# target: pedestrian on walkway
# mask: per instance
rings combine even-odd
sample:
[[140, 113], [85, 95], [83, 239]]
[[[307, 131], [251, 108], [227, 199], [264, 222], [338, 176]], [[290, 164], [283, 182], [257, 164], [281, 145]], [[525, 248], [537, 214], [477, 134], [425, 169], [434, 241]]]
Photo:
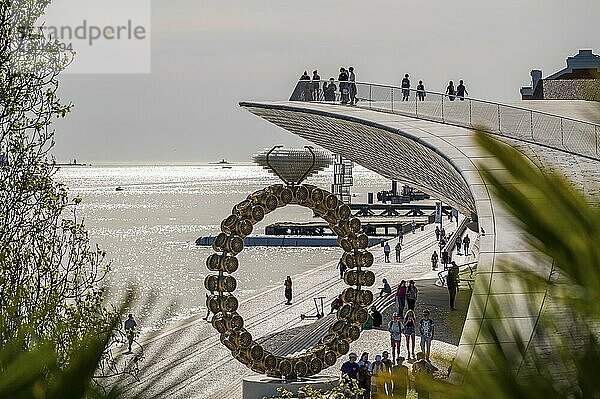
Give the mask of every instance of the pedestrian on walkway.
[[458, 235], [455, 242], [457, 254], [460, 255], [461, 255], [462, 243], [462, 238]]
[[391, 396], [393, 388], [393, 383], [391, 375], [391, 371], [393, 367], [393, 361], [389, 357], [389, 351], [383, 351], [381, 360], [384, 365], [384, 371], [382, 379], [384, 380], [384, 390], [381, 394]]
[[449, 85], [447, 87], [445, 94], [447, 94], [449, 98], [450, 101], [454, 101], [456, 92], [455, 89], [453, 82], [454, 81], [449, 81]]
[[406, 359], [400, 355], [396, 360], [396, 365], [392, 367], [391, 373], [392, 373], [393, 386], [392, 395], [388, 392], [388, 396], [394, 396], [392, 397], [396, 398], [406, 399], [408, 389], [410, 388], [409, 369], [403, 363]]
[[355, 83], [356, 79], [354, 71], [354, 69], [351, 65], [348, 69], [349, 73], [348, 79], [349, 83], [349, 87], [350, 105], [354, 105], [358, 102], [358, 98], [356, 97], [357, 91], [357, 87]]
[[[377, 309], [375, 306], [371, 306], [370, 313], [369, 313], [373, 321], [373, 326], [374, 328], [378, 328], [382, 327], [382, 319], [383, 319], [382, 315]], [[341, 293], [340, 296], [341, 298]]]
[[441, 260], [445, 271], [446, 269], [447, 271], [449, 260], [449, 254], [446, 248], [443, 248], [442, 252], [441, 253]]
[[342, 294], [338, 294], [340, 295], [331, 302], [331, 307], [330, 314], [333, 313], [339, 309], [343, 306], [343, 299]]
[[456, 88], [456, 93], [458, 98], [462, 101], [464, 101], [465, 94], [469, 95], [465, 87], [462, 79], [461, 81], [460, 79], [459, 84]]
[[[210, 297], [208, 293], [205, 294], [206, 298], [207, 310], [206, 316], [203, 319], [203, 320], [208, 321], [208, 317], [209, 317], [211, 312], [209, 307], [208, 306], [208, 301], [209, 297]], [[214, 295], [214, 291], [210, 291], [210, 295]]]
[[439, 242], [440, 240], [440, 234], [441, 234], [439, 226], [436, 226], [435, 230], [436, 238], [436, 242]]
[[353, 352], [349, 354], [349, 360], [343, 363], [341, 367], [342, 377], [345, 376], [356, 381], [358, 373], [359, 368], [360, 368], [356, 361], [358, 356]]
[[407, 294], [406, 294], [408, 309], [414, 311], [417, 298], [418, 294], [418, 290], [413, 279], [409, 281], [409, 285], [407, 288]]
[[329, 84], [324, 83], [323, 87], [324, 95], [324, 100], [327, 101], [335, 101], [335, 93], [337, 89], [337, 87], [334, 82], [334, 79], [335, 78], [331, 77], [329, 83]]
[[432, 266], [432, 270], [436, 270], [437, 268], [438, 260], [438, 256], [437, 251], [434, 250], [434, 251], [431, 257]]
[[407, 289], [405, 280], [402, 280], [399, 285], [397, 289], [396, 296], [398, 307], [398, 312], [401, 318], [402, 316], [403, 318], [406, 299], [406, 293]]
[[395, 312], [392, 319], [388, 324], [388, 330], [390, 333], [390, 340], [392, 356], [394, 358], [396, 354], [400, 355], [401, 342], [401, 338], [404, 327], [401, 319], [399, 314]]
[[415, 234], [416, 226], [415, 220], [412, 220], [411, 225], [411, 230], [413, 234]]
[[433, 372], [438, 369], [429, 362], [425, 360], [423, 352], [419, 352], [417, 355], [418, 360], [414, 363], [412, 368], [413, 372], [414, 380], [414, 387], [417, 392], [418, 399], [430, 399], [431, 382], [433, 379]]
[[132, 345], [137, 332], [136, 333], [136, 328], [137, 324], [132, 314], [128, 314], [128, 318], [124, 323], [124, 328], [126, 337], [128, 341], [128, 352], [126, 353], [132, 353]]
[[349, 87], [348, 80], [349, 76], [348, 73], [344, 67], [340, 67], [340, 72], [338, 77], [341, 99], [341, 104], [344, 105], [348, 104], [349, 98]]
[[402, 101], [407, 101], [409, 100], [410, 90], [410, 85], [409, 74], [405, 74], [404, 78], [402, 80], [401, 84], [402, 92], [403, 96]]
[[400, 244], [403, 244], [403, 226], [401, 225], [397, 228], [398, 236], [398, 240]]
[[418, 86], [417, 84], [417, 96], [419, 101], [424, 101], [425, 99], [426, 94], [422, 79], [421, 81], [420, 79]]
[[320, 86], [321, 80], [320, 82], [320, 77], [317, 70], [313, 70], [312, 83], [312, 98], [315, 102], [320, 100]]
[[307, 71], [305, 71], [299, 79], [300, 80], [299, 84], [302, 90], [303, 97], [303, 101], [310, 101], [312, 100], [311, 93], [311, 89], [310, 76], [309, 76]]
[[460, 278], [459, 275], [459, 269], [458, 265], [454, 262], [452, 262], [447, 277], [447, 287], [449, 292], [450, 308], [456, 311], [455, 302], [456, 295], [459, 289]]
[[406, 344], [409, 360], [411, 357], [411, 347], [412, 349], [412, 357], [415, 358], [415, 351], [414, 353], [415, 345], [415, 334], [416, 322], [415, 318], [414, 311], [409, 309], [406, 314], [404, 320], [404, 332], [406, 339]]
[[386, 278], [382, 279], [383, 285], [380, 292], [380, 297], [382, 297], [385, 293], [386, 295], [391, 294], [391, 287], [388, 282]]
[[385, 263], [389, 263], [390, 261], [390, 254], [391, 250], [388, 242], [385, 242], [384, 249], [384, 253]]
[[469, 251], [470, 239], [468, 235], [467, 233], [463, 239], [463, 243], [464, 255], [467, 256], [469, 255]]
[[338, 263], [337, 267], [339, 270], [340, 275], [340, 279], [343, 279], [344, 275], [344, 274], [347, 269], [346, 265], [340, 260]]
[[429, 361], [431, 345], [434, 335], [434, 321], [430, 317], [430, 312], [428, 308], [423, 311], [423, 318], [419, 321], [420, 329], [420, 343], [421, 351], [424, 352], [426, 361]]
[[398, 242], [395, 246], [396, 262], [399, 263], [401, 262], [401, 254], [402, 246], [400, 242]]
[[286, 305], [291, 305], [292, 297], [292, 281], [290, 276], [287, 276], [287, 277], [284, 283], [284, 293], [286, 300]]
[[359, 367], [358, 376], [358, 383], [359, 387], [365, 390], [362, 396], [366, 399], [371, 397], [371, 363], [368, 359], [368, 353], [364, 351], [358, 363]]

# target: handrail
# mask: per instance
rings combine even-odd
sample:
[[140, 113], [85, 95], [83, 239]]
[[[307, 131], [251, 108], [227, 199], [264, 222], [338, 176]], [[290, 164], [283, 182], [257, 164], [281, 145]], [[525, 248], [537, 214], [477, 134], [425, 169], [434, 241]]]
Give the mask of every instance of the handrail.
[[[470, 271], [471, 277], [473, 273], [473, 269], [471, 267], [472, 264], [477, 264], [478, 262], [478, 260], [474, 261], [473, 261], [458, 265], [459, 269], [462, 267], [467, 266], [468, 266]], [[447, 275], [448, 270], [440, 270], [442, 271], [438, 272], [438, 278], [440, 281], [442, 287], [446, 286], [445, 285], [444, 278], [442, 275], [445, 271]]]
[[[600, 159], [600, 124], [522, 107], [469, 97], [424, 90], [368, 82], [334, 81], [336, 88], [334, 101], [339, 101], [341, 94], [339, 88], [340, 83], [348, 87], [353, 86], [358, 101], [358, 106], [453, 125], [470, 128], [482, 126], [487, 132], [526, 142], [533, 143], [561, 151], [596, 160]], [[332, 82], [328, 80], [299, 80], [289, 101], [310, 101], [325, 102], [323, 84]], [[394, 91], [399, 91], [402, 95], [394, 95]], [[422, 94], [425, 98], [420, 100], [418, 94]], [[484, 107], [476, 111], [477, 105]]]

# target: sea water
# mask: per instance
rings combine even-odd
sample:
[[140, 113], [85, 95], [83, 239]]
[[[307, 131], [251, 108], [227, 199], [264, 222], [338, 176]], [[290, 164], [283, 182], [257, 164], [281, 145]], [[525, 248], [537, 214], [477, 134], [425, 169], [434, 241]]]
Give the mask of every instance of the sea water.
[[[116, 303], [130, 287], [134, 287], [140, 301], [130, 309], [138, 319], [142, 319], [146, 330], [158, 328], [163, 325], [205, 311], [205, 296], [204, 279], [207, 274], [205, 259], [214, 251], [209, 247], [197, 247], [194, 241], [199, 237], [219, 234], [221, 221], [231, 213], [232, 207], [251, 193], [266, 186], [279, 183], [278, 178], [258, 166], [250, 164], [206, 165], [172, 165], [149, 166], [145, 165], [75, 166], [60, 167], [56, 178], [68, 187], [71, 196], [79, 196], [84, 200], [77, 207], [78, 217], [83, 217], [93, 245], [97, 244], [106, 251], [112, 269], [105, 280], [110, 292], [111, 302]], [[339, 258], [342, 251], [338, 248], [246, 247], [238, 256], [241, 268], [234, 274], [239, 284], [235, 294], [240, 298], [267, 287], [282, 285], [286, 275], [294, 275]], [[389, 180], [358, 166], [354, 171], [353, 203], [367, 203], [367, 193], [390, 188]], [[279, 221], [314, 221], [311, 210], [298, 206], [287, 206], [273, 212], [254, 228], [254, 234], [264, 234], [264, 226]], [[332, 167], [307, 181], [329, 190], [333, 180]], [[142, 306], [143, 301], [151, 296], [156, 301], [151, 306]]]

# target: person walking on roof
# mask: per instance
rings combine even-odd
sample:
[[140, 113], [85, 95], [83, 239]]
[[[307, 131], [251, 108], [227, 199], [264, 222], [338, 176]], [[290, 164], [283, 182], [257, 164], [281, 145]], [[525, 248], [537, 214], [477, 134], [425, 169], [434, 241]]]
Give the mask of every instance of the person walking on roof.
[[396, 262], [399, 263], [401, 262], [401, 254], [402, 246], [400, 242], [398, 242], [395, 246], [395, 248]]
[[402, 334], [404, 327], [402, 321], [399, 314], [395, 312], [392, 318], [388, 324], [388, 330], [390, 333], [391, 350], [392, 354], [392, 358], [395, 358], [397, 352], [400, 357], [401, 339]]
[[408, 309], [414, 311], [416, 302], [418, 295], [418, 290], [413, 279], [409, 281], [409, 285], [407, 288], [407, 301]]
[[384, 253], [385, 263], [389, 263], [390, 261], [390, 254], [391, 250], [388, 242], [385, 242], [384, 247]]
[[465, 94], [468, 95], [468, 93], [465, 86], [464, 85], [463, 80], [461, 80], [460, 79], [459, 84], [456, 88], [456, 93], [458, 98], [462, 101], [464, 101]]
[[454, 101], [456, 92], [453, 82], [454, 81], [449, 81], [445, 94], [447, 94], [449, 98], [450, 101]]
[[407, 101], [409, 100], [410, 90], [410, 85], [409, 74], [405, 74], [404, 78], [402, 80], [401, 84], [402, 92], [403, 96], [402, 101]]
[[402, 280], [399, 285], [397, 289], [396, 295], [398, 306], [398, 312], [401, 318], [404, 314], [404, 310], [406, 302], [406, 293], [407, 289], [405, 280]]
[[357, 87], [355, 82], [356, 80], [354, 69], [351, 65], [348, 69], [349, 73], [348, 79], [349, 83], [349, 87], [350, 105], [354, 105], [358, 102], [358, 98], [356, 97], [357, 93]]
[[418, 86], [417, 84], [417, 97], [419, 101], [424, 101], [425, 99], [426, 94], [422, 79], [421, 81], [420, 79]]
[[451, 310], [456, 310], [455, 304], [455, 300], [459, 287], [460, 280], [459, 275], [459, 269], [458, 265], [454, 262], [452, 262], [446, 278], [447, 282], [447, 286], [449, 293], [449, 298], [450, 306]]
[[287, 277], [284, 283], [284, 293], [286, 300], [286, 305], [291, 305], [292, 297], [292, 281], [290, 276], [287, 276]]

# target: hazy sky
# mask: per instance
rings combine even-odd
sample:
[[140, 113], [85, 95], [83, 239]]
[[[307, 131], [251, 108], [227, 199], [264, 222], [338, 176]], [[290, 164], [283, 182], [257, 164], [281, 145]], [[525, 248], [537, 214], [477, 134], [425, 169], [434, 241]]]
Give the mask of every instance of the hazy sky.
[[511, 101], [519, 100], [519, 87], [529, 83], [530, 69], [541, 68], [546, 76], [564, 67], [566, 57], [576, 54], [579, 48], [589, 48], [600, 54], [600, 0], [451, 0], [334, 1], [242, 0], [165, 0], [152, 2], [151, 37], [151, 74], [109, 75], [65, 74], [62, 78], [61, 96], [76, 103], [76, 107], [69, 117], [57, 124], [55, 155], [60, 162], [75, 158], [81, 162], [200, 162], [221, 159], [247, 161], [256, 150], [278, 144], [291, 146], [304, 145], [303, 141], [259, 119], [238, 106], [240, 100], [286, 100], [303, 70], [318, 69], [322, 78], [334, 77], [339, 67], [354, 65], [358, 80], [398, 85], [403, 73], [409, 73], [413, 80], [423, 79], [428, 90], [443, 91], [448, 80], [464, 79], [471, 97]]

